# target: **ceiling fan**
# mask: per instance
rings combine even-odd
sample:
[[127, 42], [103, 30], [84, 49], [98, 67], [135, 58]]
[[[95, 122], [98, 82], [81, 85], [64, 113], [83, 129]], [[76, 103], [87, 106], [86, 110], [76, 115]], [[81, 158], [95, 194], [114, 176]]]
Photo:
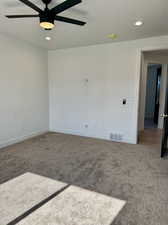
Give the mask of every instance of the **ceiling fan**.
[[69, 23], [82, 26], [86, 24], [86, 22], [81, 21], [65, 17], [57, 15], [58, 14], [78, 4], [82, 2], [82, 0], [67, 0], [62, 3], [51, 9], [48, 8], [48, 6], [51, 2], [53, 0], [43, 0], [41, 1], [45, 4], [45, 8], [46, 9], [42, 10], [37, 6], [28, 0], [18, 0], [20, 1], [37, 12], [39, 14], [29, 15], [6, 15], [6, 17], [10, 19], [23, 18], [30, 18], [39, 17], [40, 19], [40, 26], [46, 30], [50, 30], [55, 27], [54, 22], [55, 20], [67, 23]]

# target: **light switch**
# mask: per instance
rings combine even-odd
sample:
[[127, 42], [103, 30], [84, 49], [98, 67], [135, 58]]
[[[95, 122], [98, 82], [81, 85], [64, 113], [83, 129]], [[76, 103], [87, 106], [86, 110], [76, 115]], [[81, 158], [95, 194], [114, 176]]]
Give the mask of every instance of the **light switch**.
[[126, 99], [123, 99], [123, 105], [126, 105], [127, 101]]

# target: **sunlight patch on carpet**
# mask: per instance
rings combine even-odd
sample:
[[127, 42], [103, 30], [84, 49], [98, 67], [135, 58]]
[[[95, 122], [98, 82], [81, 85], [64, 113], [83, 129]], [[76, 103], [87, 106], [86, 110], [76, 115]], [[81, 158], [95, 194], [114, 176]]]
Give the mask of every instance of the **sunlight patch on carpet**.
[[37, 204], [50, 196], [56, 192], [67, 186], [67, 184], [51, 179], [31, 173], [26, 173], [22, 175], [7, 182], [0, 185], [0, 225], [5, 225], [9, 223], [33, 207]]
[[70, 186], [60, 194], [47, 203], [27, 217], [17, 224], [20, 225], [59, 225], [72, 225], [70, 224], [77, 225], [110, 225], [124, 206], [126, 202], [118, 199], [109, 197], [98, 193], [87, 190], [74, 186]]

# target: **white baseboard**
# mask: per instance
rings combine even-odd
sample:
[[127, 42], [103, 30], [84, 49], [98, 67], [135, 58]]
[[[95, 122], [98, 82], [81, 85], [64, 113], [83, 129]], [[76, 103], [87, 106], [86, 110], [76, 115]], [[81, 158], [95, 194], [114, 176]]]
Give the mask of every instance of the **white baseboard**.
[[[112, 141], [112, 140], [111, 140], [108, 138], [104, 136], [92, 135], [94, 134], [90, 135], [84, 134], [79, 132], [75, 132], [71, 130], [62, 130], [50, 129], [50, 132], [52, 132], [64, 134], [68, 134], [82, 137], [94, 138], [104, 140]], [[137, 140], [131, 139], [122, 139], [124, 140], [120, 141], [119, 142], [121, 143], [136, 144], [137, 144]], [[112, 142], [118, 142], [117, 140]]]
[[44, 131], [39, 131], [33, 132], [29, 134], [15, 138], [13, 138], [9, 140], [2, 142], [0, 142], [0, 148], [3, 148], [14, 144], [19, 143], [25, 140], [41, 135], [46, 133], [50, 131], [48, 130], [42, 130]]
[[[105, 140], [109, 140], [108, 138], [92, 135], [90, 136], [79, 133], [74, 132], [70, 131], [71, 132], [65, 131], [52, 129], [52, 130], [49, 131], [49, 130], [38, 131], [31, 133], [27, 135], [22, 136], [17, 138], [13, 138], [7, 141], [3, 142], [0, 143], [0, 149], [14, 144], [19, 143], [23, 141], [40, 135], [44, 134], [48, 132], [52, 132], [68, 134], [79, 136], [87, 137], [92, 138], [102, 139]], [[120, 142], [125, 143], [136, 144], [135, 140], [128, 139], [130, 140], [125, 139]]]

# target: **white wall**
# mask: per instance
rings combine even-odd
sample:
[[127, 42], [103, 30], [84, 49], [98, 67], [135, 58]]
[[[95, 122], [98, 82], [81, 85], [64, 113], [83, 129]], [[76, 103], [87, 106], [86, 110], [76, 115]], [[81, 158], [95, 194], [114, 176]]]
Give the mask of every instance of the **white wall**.
[[[120, 133], [124, 135], [123, 142], [137, 143], [137, 129], [138, 107], [138, 101], [140, 73], [140, 49], [149, 48], [159, 48], [162, 46], [168, 46], [168, 37], [159, 37], [140, 40], [110, 44], [68, 49], [64, 50], [49, 51], [48, 57], [49, 69], [50, 108], [50, 130], [55, 131], [76, 134], [87, 136], [109, 139], [110, 133]], [[127, 105], [123, 106], [122, 101], [123, 97], [127, 99]], [[84, 124], [89, 124], [87, 129]], [[88, 84], [85, 80], [88, 79]]]
[[8, 38], [1, 35], [0, 38], [0, 147], [2, 147], [19, 141], [34, 135], [44, 132], [48, 130], [48, 89], [47, 66], [47, 55], [46, 51], [37, 48], [29, 45], [23, 42]]
[[[108, 44], [70, 49], [63, 50], [49, 51], [48, 56], [48, 77], [47, 79], [47, 56], [46, 51], [37, 48], [20, 41], [0, 36], [0, 113], [0, 147], [10, 144], [31, 136], [44, 132], [48, 130], [48, 80], [49, 77], [50, 107], [50, 130], [87, 136], [109, 139], [111, 133], [119, 133], [123, 135], [123, 142], [136, 143], [137, 139], [137, 127], [140, 71], [140, 49], [149, 48], [159, 48], [163, 46], [168, 48], [168, 37], [160, 37], [112, 44]], [[122, 105], [122, 98], [127, 98], [127, 105]]]

